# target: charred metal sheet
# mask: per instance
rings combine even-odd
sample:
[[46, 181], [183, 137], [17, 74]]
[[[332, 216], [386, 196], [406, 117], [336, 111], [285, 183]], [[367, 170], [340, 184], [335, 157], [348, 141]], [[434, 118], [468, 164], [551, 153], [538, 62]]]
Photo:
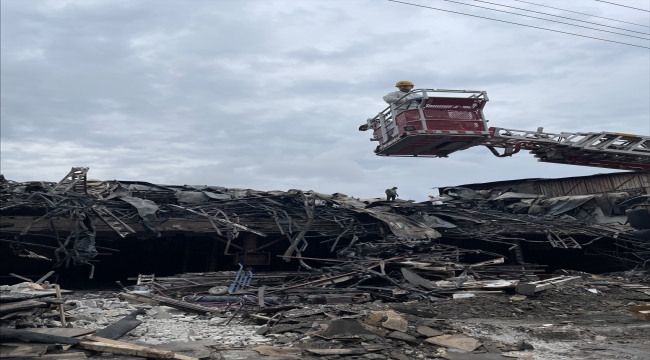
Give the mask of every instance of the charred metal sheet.
[[390, 207], [375, 207], [368, 209], [359, 209], [355, 211], [365, 212], [376, 218], [381, 220], [387, 224], [395, 236], [407, 239], [435, 239], [441, 237], [441, 234], [437, 231], [423, 224], [398, 214], [390, 213]]
[[554, 198], [546, 200], [548, 202], [553, 203], [546, 212], [546, 214], [551, 216], [556, 215], [560, 215], [572, 210], [582, 205], [588, 201], [593, 199], [595, 197], [591, 195], [585, 195], [581, 196], [571, 196]]

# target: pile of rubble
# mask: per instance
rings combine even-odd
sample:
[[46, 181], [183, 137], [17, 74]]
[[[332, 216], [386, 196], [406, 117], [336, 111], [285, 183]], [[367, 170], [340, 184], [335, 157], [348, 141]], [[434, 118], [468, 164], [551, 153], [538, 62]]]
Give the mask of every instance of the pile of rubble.
[[[405, 259], [387, 259], [374, 270], [363, 271], [361, 277], [329, 275], [316, 280], [285, 274], [283, 283], [273, 286], [247, 286], [223, 295], [211, 294], [222, 290], [220, 285], [196, 292], [200, 285], [174, 292], [177, 296], [163, 295], [175, 278], [141, 277], [140, 284], [126, 287], [120, 292], [75, 292], [41, 289], [48, 284], [23, 283], [2, 287], [0, 308], [2, 354], [30, 354], [35, 357], [77, 359], [105, 355], [185, 359], [329, 359], [344, 358], [375, 359], [563, 359], [615, 357], [629, 359], [645, 359], [650, 345], [650, 272], [638, 271], [600, 276], [566, 271], [550, 275], [544, 281], [530, 274], [529, 280], [476, 280], [465, 271], [459, 276], [438, 280], [441, 269], [427, 269], [426, 263]], [[219, 278], [237, 285], [236, 274], [228, 273], [184, 274], [186, 278]], [[343, 262], [338, 267], [351, 269], [356, 267]], [[374, 265], [361, 265], [356, 268], [371, 269]]]
[[[191, 359], [322, 358], [397, 359], [560, 359], [621, 357], [629, 359], [645, 359], [650, 345], [650, 276], [646, 267], [650, 259], [650, 244], [636, 237], [633, 229], [625, 223], [625, 201], [638, 194], [622, 193], [548, 198], [533, 194], [448, 187], [435, 202], [389, 201], [297, 190], [268, 192], [207, 186], [175, 186], [123, 181], [97, 181], [86, 179], [88, 168], [75, 168], [58, 183], [36, 182], [20, 183], [0, 178], [3, 259], [12, 254], [27, 262], [50, 261], [55, 270], [76, 265], [89, 265], [92, 279], [98, 256], [116, 252], [130, 240], [158, 244], [187, 236], [186, 250], [198, 239], [209, 239], [210, 246], [193, 258], [185, 251], [184, 262], [205, 263], [205, 271], [171, 274], [165, 262], [148, 255], [137, 259], [165, 271], [165, 276], [138, 274], [135, 285], [123, 285], [124, 278], [113, 278], [121, 292], [70, 292], [47, 283], [54, 271], [36, 280], [10, 273], [25, 282], [3, 287], [0, 296], [2, 358], [24, 356], [74, 359], [101, 356]], [[578, 263], [577, 256], [592, 269], [615, 269], [620, 272], [601, 276], [574, 270], [557, 270], [556, 256]], [[125, 265], [105, 258], [101, 265], [118, 269]]]

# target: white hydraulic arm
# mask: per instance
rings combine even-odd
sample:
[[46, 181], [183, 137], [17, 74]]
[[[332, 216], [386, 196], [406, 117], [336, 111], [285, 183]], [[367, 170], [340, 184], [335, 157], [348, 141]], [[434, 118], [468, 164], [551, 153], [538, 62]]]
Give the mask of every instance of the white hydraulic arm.
[[[650, 136], [646, 136], [611, 132], [603, 132], [549, 133], [543, 132], [543, 128], [539, 128], [535, 131], [530, 131], [491, 127], [489, 138], [481, 144], [489, 148], [494, 155], [501, 157], [513, 155], [523, 149], [531, 152], [539, 161], [544, 162], [630, 170], [650, 170]], [[498, 153], [497, 148], [505, 149], [502, 155]]]

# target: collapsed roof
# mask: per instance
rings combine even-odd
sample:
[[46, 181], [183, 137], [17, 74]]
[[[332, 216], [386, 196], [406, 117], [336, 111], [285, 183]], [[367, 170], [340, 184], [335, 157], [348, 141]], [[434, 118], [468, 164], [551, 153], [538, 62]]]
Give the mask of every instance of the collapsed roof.
[[271, 250], [286, 261], [298, 261], [304, 268], [311, 269], [302, 259], [309, 246], [328, 252], [331, 257], [361, 258], [374, 255], [386, 249], [423, 247], [447, 242], [462, 247], [485, 248], [498, 243], [515, 255], [513, 261], [525, 265], [522, 245], [531, 243], [537, 249], [579, 249], [584, 253], [614, 259], [621, 267], [629, 268], [645, 264], [650, 258], [650, 244], [634, 239], [631, 226], [625, 225], [624, 209], [618, 205], [631, 196], [624, 192], [579, 196], [548, 197], [535, 194], [508, 192], [475, 191], [467, 188], [444, 188], [443, 205], [400, 200], [389, 202], [379, 199], [358, 199], [341, 193], [329, 194], [301, 190], [262, 191], [214, 186], [160, 185], [136, 181], [100, 181], [87, 179], [88, 168], [74, 168], [59, 182], [17, 182], [0, 178], [0, 214], [2, 218], [2, 243], [19, 256], [52, 260], [55, 267], [88, 264], [92, 267], [99, 250], [111, 248], [98, 245], [98, 241], [139, 238], [158, 239], [181, 233], [205, 234], [225, 245], [224, 254], [236, 256], [236, 262], [248, 261], [250, 266], [271, 264]]

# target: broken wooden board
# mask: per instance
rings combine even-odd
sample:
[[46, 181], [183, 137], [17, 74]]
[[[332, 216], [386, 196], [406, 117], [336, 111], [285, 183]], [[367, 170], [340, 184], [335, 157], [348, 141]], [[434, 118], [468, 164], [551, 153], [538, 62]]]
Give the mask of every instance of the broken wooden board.
[[71, 328], [29, 328], [24, 330], [37, 333], [53, 335], [57, 336], [68, 337], [72, 338], [86, 335], [91, 334], [96, 332], [96, 329]]
[[82, 341], [75, 346], [83, 349], [104, 352], [122, 355], [127, 355], [138, 356], [147, 358], [162, 359], [170, 359], [174, 358], [174, 353], [170, 351], [163, 351], [134, 345], [125, 343], [119, 344], [111, 344], [103, 342], [91, 341]]
[[173, 299], [162, 296], [157, 295], [145, 296], [147, 295], [129, 293], [122, 292], [118, 296], [125, 299], [133, 300], [142, 302], [146, 303], [150, 303], [153, 301], [179, 310], [201, 314], [214, 313], [219, 313], [222, 311], [220, 309], [207, 307]]
[[123, 336], [138, 326], [143, 322], [136, 319], [137, 315], [144, 313], [144, 308], [141, 308], [125, 316], [121, 319], [103, 329], [97, 331], [96, 336], [101, 337], [107, 339], [116, 340]]
[[16, 302], [8, 303], [0, 303], [0, 314], [3, 314], [23, 311], [35, 308], [44, 308], [50, 306], [46, 302], [33, 300], [25, 300]]
[[452, 348], [458, 349], [470, 352], [476, 349], [481, 346], [481, 342], [473, 338], [460, 334], [456, 334], [452, 335], [444, 335], [428, 338], [424, 341], [436, 345]]
[[265, 345], [259, 345], [251, 349], [265, 356], [276, 356], [292, 358], [296, 358], [302, 353], [302, 349], [290, 347], [280, 347]]
[[129, 300], [154, 306], [158, 306], [161, 304], [160, 303], [147, 297], [141, 296], [140, 296], [133, 294], [123, 292], [118, 295], [119, 299], [125, 300]]
[[17, 346], [40, 345], [46, 346], [48, 351], [52, 351], [56, 350], [57, 346], [70, 346], [72, 345], [67, 345], [47, 344], [32, 344], [24, 342], [7, 342], [3, 341], [0, 345], [7, 346]]
[[469, 266], [470, 268], [475, 267], [485, 266], [490, 265], [503, 264], [505, 260], [504, 256], [499, 258], [497, 258], [481, 262], [472, 264]]
[[[179, 360], [199, 360], [196, 358], [175, 353], [171, 351], [167, 351], [155, 349], [143, 346], [115, 340], [103, 338], [97, 336], [89, 335], [84, 338], [90, 341], [84, 341], [77, 346], [84, 349], [91, 350], [113, 353], [115, 354], [139, 356], [158, 359], [161, 358], [169, 358]], [[89, 347], [101, 348], [103, 350], [96, 350]], [[135, 353], [143, 354], [141, 355], [136, 355]]]
[[628, 307], [628, 311], [629, 310], [632, 317], [636, 319], [641, 320], [650, 321], [650, 305], [644, 305], [640, 306], [632, 306]]
[[48, 348], [48, 345], [32, 344], [27, 344], [23, 345], [22, 344], [18, 345], [4, 345], [0, 346], [0, 358], [25, 358], [40, 357], [45, 354]]
[[530, 296], [534, 295], [537, 292], [545, 290], [551, 288], [555, 286], [561, 285], [578, 280], [583, 278], [580, 276], [574, 276], [572, 277], [562, 276], [549, 279], [538, 281], [526, 283], [520, 283], [516, 285], [515, 291], [519, 294]]
[[511, 288], [515, 287], [520, 282], [517, 280], [484, 280], [480, 281], [468, 281], [462, 284], [460, 288], [465, 289], [500, 289]]
[[388, 329], [394, 330], [406, 333], [408, 329], [408, 321], [399, 315], [399, 314], [392, 310], [385, 311], [385, 314], [388, 320], [382, 322], [382, 326]]
[[60, 336], [44, 333], [40, 333], [31, 331], [8, 328], [2, 328], [2, 331], [0, 333], [0, 339], [6, 340], [7, 339], [17, 339], [22, 341], [26, 341], [38, 343], [51, 344], [70, 344], [74, 345], [79, 343], [79, 339], [64, 336]]
[[456, 353], [448, 352], [442, 357], [449, 360], [509, 360], [508, 358], [503, 356], [499, 354], [485, 353], [481, 354], [467, 353]]
[[[0, 302], [12, 302], [31, 299], [56, 295], [56, 291], [53, 289], [48, 289], [44, 290], [35, 290], [23, 291], [7, 292], [3, 292], [0, 295]], [[74, 293], [70, 290], [65, 290], [61, 289], [61, 294], [65, 294]]]
[[365, 354], [368, 352], [364, 349], [303, 349], [306, 351], [319, 355], [360, 355]]
[[508, 358], [514, 358], [520, 360], [535, 360], [534, 356], [532, 355], [527, 355], [512, 353], [502, 353], [501, 355]]
[[81, 352], [69, 352], [65, 353], [45, 354], [38, 359], [47, 360], [81, 360], [86, 359], [88, 358], [85, 353]]
[[7, 320], [16, 317], [25, 317], [30, 316], [34, 314], [36, 310], [34, 309], [30, 309], [25, 311], [12, 312], [0, 317], [0, 320]]

